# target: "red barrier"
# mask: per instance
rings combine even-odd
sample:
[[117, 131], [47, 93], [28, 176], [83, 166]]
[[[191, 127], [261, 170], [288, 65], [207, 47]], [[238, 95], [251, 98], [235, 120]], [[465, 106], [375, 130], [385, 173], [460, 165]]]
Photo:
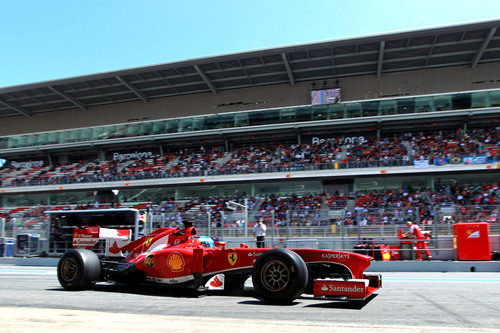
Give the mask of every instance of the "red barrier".
[[457, 223], [453, 225], [454, 239], [454, 247], [456, 250], [457, 260], [491, 260], [491, 248], [489, 236], [489, 225], [485, 222], [478, 223]]

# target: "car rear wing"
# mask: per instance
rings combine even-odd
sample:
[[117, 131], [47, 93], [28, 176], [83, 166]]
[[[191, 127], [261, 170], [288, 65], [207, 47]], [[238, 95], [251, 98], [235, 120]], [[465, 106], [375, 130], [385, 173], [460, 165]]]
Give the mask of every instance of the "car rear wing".
[[118, 257], [122, 257], [123, 255], [121, 251], [113, 251], [113, 249], [120, 248], [130, 243], [132, 239], [132, 229], [113, 229], [96, 226], [90, 226], [82, 228], [75, 227], [73, 230], [73, 234], [72, 249], [83, 249], [94, 250], [99, 241], [104, 240], [104, 255], [108, 257], [114, 256]]

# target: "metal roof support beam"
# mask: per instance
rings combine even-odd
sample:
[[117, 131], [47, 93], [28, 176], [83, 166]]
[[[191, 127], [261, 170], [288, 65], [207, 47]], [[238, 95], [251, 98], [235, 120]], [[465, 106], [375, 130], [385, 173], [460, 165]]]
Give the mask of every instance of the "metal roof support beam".
[[68, 95], [56, 88], [51, 86], [47, 87], [54, 92], [72, 103], [81, 109], [85, 111], [88, 109], [86, 105], [80, 102]]
[[473, 69], [475, 68], [482, 56], [484, 52], [491, 40], [495, 34], [497, 29], [496, 27], [492, 28], [491, 28], [487, 36], [481, 45], [481, 46], [478, 51], [474, 57], [472, 62], [470, 66], [472, 70]]
[[147, 96], [146, 96], [140, 91], [129, 83], [123, 78], [119, 76], [116, 76], [116, 79], [125, 86], [137, 96], [145, 103], [148, 103], [149, 100], [148, 100]]
[[26, 111], [8, 102], [1, 100], [0, 99], [0, 103], [14, 110], [19, 113], [24, 115], [28, 117], [32, 117], [32, 113], [28, 111]]
[[424, 65], [424, 69], [426, 69], [428, 65], [431, 58], [432, 53], [437, 42], [439, 35], [436, 35], [433, 40], [433, 42], [429, 49], [426, 60], [425, 61]]
[[[173, 89], [176, 94], [180, 93], [179, 92], [177, 88], [172, 84], [170, 83], [168, 79], [159, 72], [158, 71], [154, 71], [154, 73], [156, 73], [160, 79], [161, 80], [165, 83], [166, 83], [167, 87]], [[143, 79], [143, 81], [148, 81], [144, 79]]]
[[214, 95], [217, 95], [217, 90], [211, 81], [203, 72], [199, 67], [198, 65], [194, 65], [194, 67], [195, 69], [208, 86]]
[[385, 47], [385, 41], [382, 41], [380, 42], [378, 59], [377, 70], [377, 78], [381, 78], [383, 60]]
[[286, 54], [284, 53], [281, 54], [281, 55], [287, 72], [290, 83], [292, 87], [295, 87], [295, 82], [291, 68]]
[[335, 59], [335, 56], [334, 49], [332, 48], [330, 49], [331, 57], [331, 64], [333, 75], [334, 76], [336, 76]]
[[239, 59], [237, 61], [241, 68], [243, 72], [247, 78], [250, 84], [253, 85], [253, 83], [252, 79], [249, 75], [246, 69], [243, 65]]
[[[113, 99], [106, 94], [102, 93], [102, 91], [98, 90], [101, 88], [99, 87], [93, 86], [87, 81], [83, 83], [89, 88], [89, 89], [94, 91], [98, 93], [97, 97], [103, 97], [107, 99], [108, 101], [113, 102]], [[102, 88], [104, 88], [103, 86]]]

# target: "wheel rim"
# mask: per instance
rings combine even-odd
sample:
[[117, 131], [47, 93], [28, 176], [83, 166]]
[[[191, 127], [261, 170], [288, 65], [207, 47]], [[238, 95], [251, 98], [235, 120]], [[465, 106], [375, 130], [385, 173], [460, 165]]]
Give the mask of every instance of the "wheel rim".
[[61, 266], [61, 276], [63, 280], [69, 282], [75, 279], [76, 276], [78, 272], [78, 265], [76, 261], [72, 258], [65, 258]]
[[261, 272], [261, 280], [265, 288], [271, 291], [277, 292], [282, 290], [289, 284], [290, 278], [290, 272], [286, 264], [281, 261], [277, 260], [272, 260], [266, 264], [263, 268]]

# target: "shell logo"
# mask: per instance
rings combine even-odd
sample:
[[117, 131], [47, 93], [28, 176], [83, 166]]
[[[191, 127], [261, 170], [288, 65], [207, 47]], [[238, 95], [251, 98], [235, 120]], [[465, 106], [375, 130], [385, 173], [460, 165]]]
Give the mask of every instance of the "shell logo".
[[169, 255], [167, 259], [167, 263], [171, 270], [175, 272], [176, 271], [182, 271], [184, 268], [185, 262], [183, 257], [180, 253], [176, 252], [174, 252]]

